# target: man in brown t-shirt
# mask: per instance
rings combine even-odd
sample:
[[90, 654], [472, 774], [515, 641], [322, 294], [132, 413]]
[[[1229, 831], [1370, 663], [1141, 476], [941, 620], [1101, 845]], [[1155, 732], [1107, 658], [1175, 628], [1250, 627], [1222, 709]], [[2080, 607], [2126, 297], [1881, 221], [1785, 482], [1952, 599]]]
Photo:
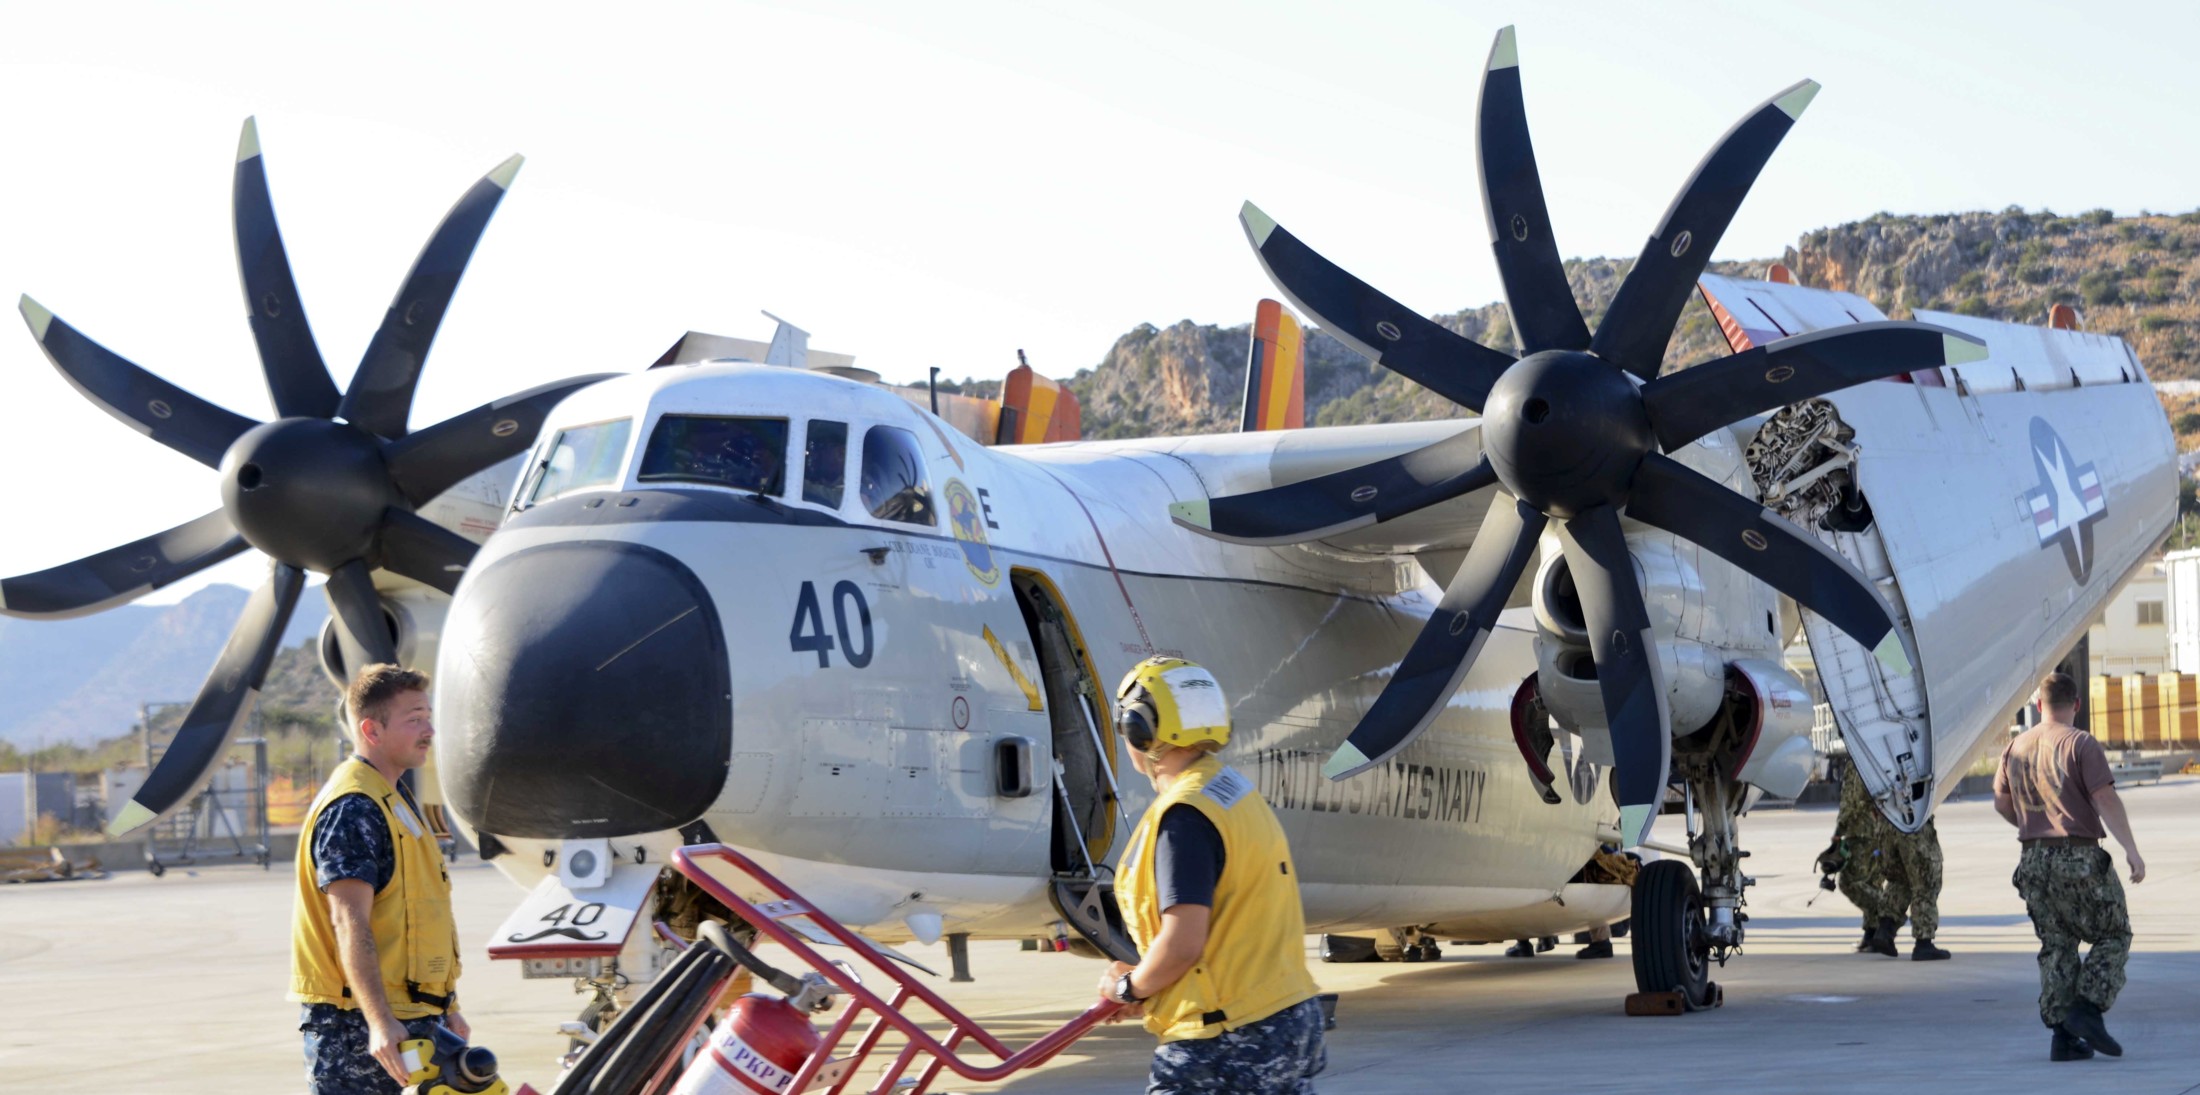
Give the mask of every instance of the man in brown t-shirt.
[[[2070, 676], [2057, 672], [2043, 678], [2036, 697], [2044, 720], [2015, 738], [2003, 753], [1993, 787], [1996, 811], [2018, 828], [2022, 851], [2013, 882], [2024, 900], [2040, 941], [2041, 1018], [2052, 1031], [2051, 1060], [2091, 1058], [2095, 1049], [2119, 1057], [2122, 1047], [2107, 1033], [2103, 1017], [2123, 987], [2131, 937], [2123, 890], [2101, 838], [2112, 834], [2123, 847], [2132, 883], [2142, 883], [2146, 873], [2101, 744], [2070, 724], [2078, 709], [2077, 686]], [[2092, 944], [2082, 964], [2076, 951], [2080, 942]]]

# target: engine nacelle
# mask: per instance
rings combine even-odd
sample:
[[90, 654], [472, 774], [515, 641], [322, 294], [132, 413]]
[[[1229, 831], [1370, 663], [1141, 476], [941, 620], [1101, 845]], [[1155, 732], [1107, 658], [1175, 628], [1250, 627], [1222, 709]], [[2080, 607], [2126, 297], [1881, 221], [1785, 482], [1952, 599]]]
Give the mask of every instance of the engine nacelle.
[[[1735, 652], [1729, 644], [1706, 639], [1723, 638], [1734, 622], [1728, 607], [1737, 597], [1763, 601], [1771, 609], [1775, 599], [1746, 587], [1721, 589], [1725, 597], [1709, 596], [1701, 562], [1707, 554], [1672, 535], [1636, 526], [1627, 535], [1656, 643], [1658, 666], [1666, 690], [1673, 734], [1680, 737], [1703, 727], [1718, 713], [1725, 694], [1725, 666]], [[1541, 632], [1536, 645], [1541, 696], [1560, 725], [1582, 735], [1590, 759], [1602, 764], [1612, 763], [1602, 698], [1582, 612], [1563, 554], [1553, 545], [1546, 551], [1534, 585], [1534, 608]], [[1753, 630], [1765, 636], [1762, 646], [1777, 640], [1760, 621]], [[1712, 556], [1717, 571], [1739, 573]]]
[[[394, 643], [399, 664], [427, 670], [433, 668], [438, 649], [441, 626], [449, 604], [448, 598], [428, 588], [407, 583], [399, 588], [382, 590], [380, 604], [385, 624]], [[332, 616], [321, 628], [316, 647], [319, 662], [326, 676], [342, 691], [359, 668], [346, 665], [336, 631], [336, 618]]]
[[1741, 783], [1754, 785], [1775, 796], [1789, 799], [1799, 795], [1811, 777], [1817, 755], [1811, 737], [1814, 721], [1813, 697], [1804, 682], [1780, 663], [1764, 659], [1740, 659], [1728, 666], [1729, 698], [1740, 737], [1730, 774]]
[[[1630, 521], [1623, 526], [1656, 645], [1657, 664], [1666, 692], [1672, 735], [1683, 738], [1709, 725], [1726, 702], [1728, 664], [1744, 658], [1762, 658], [1776, 665], [1782, 643], [1780, 598], [1776, 592], [1711, 552], [1662, 530]], [[1612, 764], [1609, 736], [1582, 609], [1556, 532], [1546, 533], [1532, 586], [1534, 611], [1540, 634], [1536, 643], [1541, 700], [1562, 727], [1582, 735], [1587, 757], [1599, 764]], [[1673, 455], [1696, 471], [1746, 494], [1754, 494], [1733, 439], [1719, 430]]]

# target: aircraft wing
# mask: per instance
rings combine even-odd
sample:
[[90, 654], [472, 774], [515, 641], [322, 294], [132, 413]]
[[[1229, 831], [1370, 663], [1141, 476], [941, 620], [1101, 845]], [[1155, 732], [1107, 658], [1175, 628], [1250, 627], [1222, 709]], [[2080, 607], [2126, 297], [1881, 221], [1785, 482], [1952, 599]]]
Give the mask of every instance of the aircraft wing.
[[[1298, 548], [1320, 554], [1415, 557], [1439, 584], [1449, 581], [1477, 536], [1497, 490], [1489, 485], [1462, 490], [1460, 470], [1481, 463], [1480, 420], [1468, 419], [1250, 432], [1150, 440], [1133, 443], [1136, 449], [1165, 452], [1193, 468], [1206, 490], [1207, 500], [1171, 507], [1181, 523], [1203, 516], [1224, 518], [1231, 499], [1254, 497], [1254, 508], [1292, 515], [1301, 527], [1272, 529], [1266, 537], [1219, 537], [1257, 545]], [[1344, 493], [1373, 490], [1363, 512], [1323, 516], [1318, 506], [1296, 503], [1288, 494], [1295, 488], [1318, 494], [1336, 495], [1336, 478], [1364, 475], [1371, 481], [1343, 483]], [[1376, 521], [1374, 515], [1395, 499], [1400, 508], [1422, 492], [1437, 493], [1445, 500]], [[1329, 490], [1315, 490], [1329, 476]]]
[[1787, 282], [1747, 280], [1707, 274], [1699, 279], [1699, 291], [1735, 353], [1785, 338], [1851, 324], [1882, 321], [1888, 318], [1865, 298], [1852, 293], [1810, 288]]

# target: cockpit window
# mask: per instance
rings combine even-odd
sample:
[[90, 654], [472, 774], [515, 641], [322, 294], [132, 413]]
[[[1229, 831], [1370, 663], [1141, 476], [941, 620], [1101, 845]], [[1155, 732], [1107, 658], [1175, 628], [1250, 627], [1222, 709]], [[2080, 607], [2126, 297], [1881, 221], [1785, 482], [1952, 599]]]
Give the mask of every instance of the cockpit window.
[[618, 482], [632, 428], [629, 418], [560, 430], [539, 471], [534, 489], [526, 498], [531, 503], [540, 503], [567, 493]]
[[661, 417], [647, 442], [638, 474], [639, 480], [698, 482], [776, 496], [783, 494], [788, 425], [787, 419], [674, 415]]
[[921, 452], [915, 435], [906, 429], [881, 425], [872, 427], [866, 432], [863, 449], [860, 494], [867, 511], [873, 516], [885, 520], [929, 526], [935, 524], [934, 511]]
[[835, 509], [839, 508], [843, 499], [846, 464], [847, 425], [842, 422], [826, 420], [811, 420], [807, 425], [803, 479], [803, 500]]

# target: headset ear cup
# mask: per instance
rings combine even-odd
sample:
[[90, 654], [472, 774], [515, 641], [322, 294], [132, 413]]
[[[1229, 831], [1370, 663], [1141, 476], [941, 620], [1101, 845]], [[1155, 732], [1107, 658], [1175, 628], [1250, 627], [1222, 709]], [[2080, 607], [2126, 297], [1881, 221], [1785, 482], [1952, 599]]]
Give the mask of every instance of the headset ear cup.
[[1156, 734], [1147, 706], [1142, 701], [1125, 704], [1118, 718], [1118, 728], [1132, 749], [1145, 753], [1152, 747]]

